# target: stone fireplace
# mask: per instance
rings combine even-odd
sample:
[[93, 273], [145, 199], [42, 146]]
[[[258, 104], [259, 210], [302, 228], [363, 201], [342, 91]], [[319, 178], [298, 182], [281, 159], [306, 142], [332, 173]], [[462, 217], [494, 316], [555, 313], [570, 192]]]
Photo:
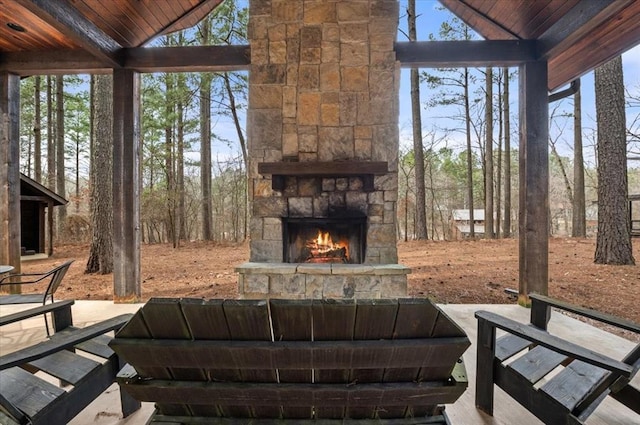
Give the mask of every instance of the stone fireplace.
[[406, 295], [406, 267], [397, 264], [396, 225], [398, 134], [398, 92], [399, 70], [394, 51], [399, 9], [397, 0], [304, 0], [250, 0], [249, 38], [251, 49], [251, 68], [249, 78], [248, 143], [249, 147], [249, 192], [252, 215], [250, 226], [250, 262], [238, 266], [240, 297], [321, 298], [325, 297], [376, 298]]

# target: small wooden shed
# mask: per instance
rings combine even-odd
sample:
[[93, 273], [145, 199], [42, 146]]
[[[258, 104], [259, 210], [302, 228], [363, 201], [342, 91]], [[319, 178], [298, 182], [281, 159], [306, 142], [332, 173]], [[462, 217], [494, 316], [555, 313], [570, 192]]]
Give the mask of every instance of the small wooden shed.
[[640, 194], [628, 195], [629, 205], [629, 215], [631, 231], [631, 237], [640, 237]]
[[[36, 181], [21, 173], [20, 176], [20, 212], [21, 234], [21, 254], [46, 253], [51, 256], [53, 252], [53, 207], [67, 204], [67, 200], [57, 194]], [[45, 218], [47, 216], [48, 226], [45, 225]], [[45, 249], [45, 241], [48, 241], [48, 247]], [[48, 237], [44, 238], [47, 231]]]

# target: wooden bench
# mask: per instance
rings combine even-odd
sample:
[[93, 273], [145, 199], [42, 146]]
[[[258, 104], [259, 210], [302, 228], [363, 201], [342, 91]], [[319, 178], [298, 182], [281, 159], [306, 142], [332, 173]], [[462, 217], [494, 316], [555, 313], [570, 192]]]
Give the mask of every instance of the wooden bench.
[[454, 403], [467, 387], [466, 373], [460, 357], [470, 344], [466, 334], [432, 303], [424, 299], [388, 300], [239, 300], [151, 299], [116, 336], [110, 345], [129, 365], [117, 377], [122, 389], [138, 400], [157, 402], [153, 423], [266, 424], [287, 420], [296, 424], [366, 423], [385, 424], [447, 423], [441, 404]]
[[[476, 386], [476, 406], [492, 416], [494, 383], [546, 424], [582, 424], [608, 394], [640, 415], [640, 391], [631, 385], [630, 381], [640, 368], [640, 343], [620, 361], [595, 352], [550, 334], [545, 330], [553, 307], [640, 334], [640, 325], [632, 322], [532, 293], [531, 324], [523, 324], [486, 311], [475, 312], [478, 323], [477, 371]], [[496, 329], [504, 330], [506, 335], [496, 338]]]
[[[40, 273], [24, 273], [8, 275], [0, 278], [0, 288], [16, 285], [31, 285], [46, 284], [41, 293], [21, 294], [13, 294], [0, 296], [0, 305], [25, 304], [40, 303], [44, 305], [48, 302], [54, 302], [54, 295], [74, 260], [68, 260], [62, 264], [48, 271]], [[47, 316], [43, 314], [47, 335], [50, 335], [50, 331]]]
[[[61, 425], [66, 424], [112, 384], [121, 366], [118, 356], [107, 346], [111, 338], [106, 334], [123, 326], [132, 315], [122, 315], [82, 328], [73, 328], [70, 307], [74, 301], [62, 301], [31, 309], [2, 317], [0, 324], [4, 325], [53, 311], [55, 333], [47, 340], [34, 345], [0, 357], [0, 424], [34, 424]], [[140, 403], [122, 393], [121, 398], [123, 415], [127, 416], [140, 407]], [[51, 383], [57, 379], [61, 382], [59, 386]]]

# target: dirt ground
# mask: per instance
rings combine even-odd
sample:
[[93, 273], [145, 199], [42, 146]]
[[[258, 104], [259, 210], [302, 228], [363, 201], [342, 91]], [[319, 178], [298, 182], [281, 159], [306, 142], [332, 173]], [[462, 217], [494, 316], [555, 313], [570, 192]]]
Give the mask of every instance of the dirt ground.
[[[430, 297], [439, 303], [514, 303], [504, 289], [518, 289], [518, 240], [477, 240], [475, 241], [425, 242], [419, 241], [399, 242], [400, 263], [413, 268], [409, 278], [409, 295]], [[144, 300], [154, 297], [182, 297], [237, 298], [237, 277], [234, 267], [248, 260], [248, 244], [228, 245], [192, 241], [176, 249], [164, 244], [142, 246], [142, 295]], [[554, 238], [550, 242], [550, 295], [568, 301], [640, 322], [640, 240], [634, 240], [634, 256], [639, 266], [606, 266], [594, 264], [595, 239]], [[68, 259], [76, 259], [58, 292], [58, 299], [106, 300], [112, 298], [112, 275], [83, 274], [88, 255], [88, 246], [67, 245], [56, 247], [54, 255], [50, 259], [22, 262], [23, 273], [46, 270]]]

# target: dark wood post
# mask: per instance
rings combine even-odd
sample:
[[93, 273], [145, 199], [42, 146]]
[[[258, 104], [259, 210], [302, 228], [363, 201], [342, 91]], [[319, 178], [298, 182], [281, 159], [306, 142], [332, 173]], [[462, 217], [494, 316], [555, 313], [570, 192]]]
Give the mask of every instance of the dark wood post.
[[528, 293], [548, 294], [549, 179], [548, 152], [548, 89], [547, 61], [524, 62], [519, 68], [519, 100], [520, 140], [519, 161], [520, 165], [519, 220], [519, 303], [528, 304]]
[[50, 256], [53, 254], [53, 241], [54, 231], [53, 233], [54, 219], [53, 221], [54, 206], [53, 202], [49, 199], [47, 209], [47, 219], [48, 227], [47, 225], [48, 233], [48, 242], [47, 255]]
[[493, 414], [494, 392], [494, 366], [496, 330], [488, 321], [475, 315], [478, 321], [477, 369], [475, 403], [477, 408], [492, 416]]
[[139, 140], [139, 107], [140, 103], [139, 90], [139, 74], [131, 70], [115, 69], [113, 73], [113, 117], [114, 121], [113, 179], [114, 238], [114, 302], [136, 302], [140, 300], [141, 293], [140, 268], [140, 246], [139, 157], [140, 153]]
[[[0, 212], [0, 264], [12, 265], [18, 274], [20, 270], [21, 238], [20, 225], [20, 184], [19, 161], [19, 140], [20, 76], [0, 71]], [[9, 289], [12, 293], [20, 291], [20, 285], [11, 285]]]

